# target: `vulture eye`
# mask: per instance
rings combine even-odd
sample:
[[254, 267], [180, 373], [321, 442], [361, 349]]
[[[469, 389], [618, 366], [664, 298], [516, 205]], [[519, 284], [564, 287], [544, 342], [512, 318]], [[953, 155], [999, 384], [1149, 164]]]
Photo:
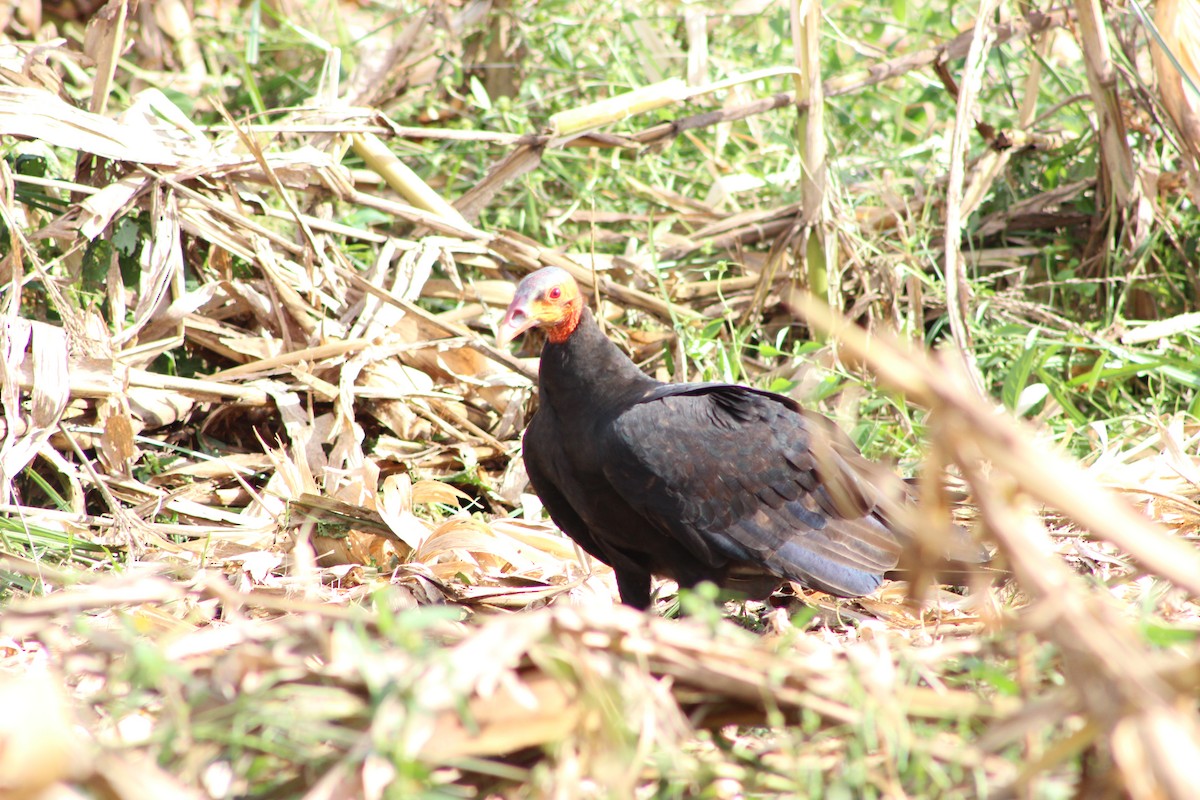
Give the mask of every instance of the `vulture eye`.
[[561, 297], [562, 291], [560, 287], [552, 287], [548, 293], [549, 298], [553, 300], [557, 300]]

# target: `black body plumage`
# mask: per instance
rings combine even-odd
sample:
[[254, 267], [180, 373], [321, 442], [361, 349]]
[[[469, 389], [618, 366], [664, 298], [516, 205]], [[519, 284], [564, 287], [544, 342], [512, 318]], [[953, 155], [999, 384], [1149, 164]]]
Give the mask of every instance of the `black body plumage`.
[[[641, 609], [650, 606], [651, 575], [665, 575], [688, 587], [706, 579], [725, 585], [756, 576], [768, 578], [767, 585], [786, 579], [839, 596], [861, 596], [877, 588], [886, 572], [896, 567], [908, 538], [886, 519], [868, 462], [833, 422], [779, 394], [723, 383], [663, 384], [645, 375], [603, 333], [586, 308], [566, 341], [547, 342], [542, 352], [539, 377], [539, 406], [522, 441], [530, 481], [556, 524], [586, 551], [614, 568], [623, 602]], [[962, 531], [968, 552], [976, 550]]]

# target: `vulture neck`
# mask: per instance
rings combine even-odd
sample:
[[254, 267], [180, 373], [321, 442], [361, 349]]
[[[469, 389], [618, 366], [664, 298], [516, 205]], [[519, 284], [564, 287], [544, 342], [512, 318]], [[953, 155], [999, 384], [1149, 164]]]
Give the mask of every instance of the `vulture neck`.
[[559, 416], [572, 417], [579, 415], [594, 416], [599, 409], [618, 406], [644, 394], [659, 383], [642, 373], [626, 354], [605, 336], [598, 326], [590, 309], [585, 307], [574, 331], [562, 342], [547, 341], [542, 351], [539, 369], [540, 402], [550, 404]]

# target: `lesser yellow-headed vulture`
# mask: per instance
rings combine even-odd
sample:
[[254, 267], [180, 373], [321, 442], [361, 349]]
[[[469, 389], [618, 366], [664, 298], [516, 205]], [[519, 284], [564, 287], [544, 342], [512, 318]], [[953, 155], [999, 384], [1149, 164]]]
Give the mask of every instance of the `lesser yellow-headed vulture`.
[[[779, 394], [727, 383], [664, 384], [646, 375], [602, 333], [572, 277], [563, 270], [550, 266], [522, 279], [497, 333], [503, 344], [535, 326], [547, 332], [539, 369], [539, 405], [523, 438], [523, 454], [530, 481], [555, 523], [587, 552], [614, 568], [622, 601], [641, 610], [651, 605], [651, 575], [667, 576], [688, 587], [707, 579], [726, 586], [767, 577], [768, 589], [786, 579], [845, 598], [869, 594], [898, 563], [910, 539], [890, 522], [882, 492], [873, 483], [873, 467], [834, 422]], [[957, 528], [954, 559], [971, 562], [986, 561], [986, 555]]]

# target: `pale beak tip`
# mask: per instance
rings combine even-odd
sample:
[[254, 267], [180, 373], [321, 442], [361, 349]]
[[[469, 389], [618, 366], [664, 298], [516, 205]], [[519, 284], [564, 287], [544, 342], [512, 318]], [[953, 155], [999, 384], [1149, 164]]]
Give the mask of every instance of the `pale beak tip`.
[[530, 321], [524, 311], [510, 307], [503, 319], [496, 328], [496, 341], [499, 346], [506, 347], [530, 326]]

